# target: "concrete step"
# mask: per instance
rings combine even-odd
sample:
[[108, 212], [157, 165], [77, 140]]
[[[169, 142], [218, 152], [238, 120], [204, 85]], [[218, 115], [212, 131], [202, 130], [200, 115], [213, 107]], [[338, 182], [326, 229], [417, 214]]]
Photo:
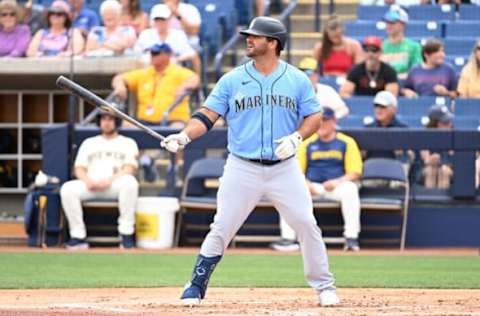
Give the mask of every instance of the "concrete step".
[[295, 33], [291, 33], [290, 43], [292, 48], [299, 49], [308, 49], [312, 50], [315, 44], [319, 42], [320, 41], [322, 37], [321, 33], [315, 32], [293, 32]]

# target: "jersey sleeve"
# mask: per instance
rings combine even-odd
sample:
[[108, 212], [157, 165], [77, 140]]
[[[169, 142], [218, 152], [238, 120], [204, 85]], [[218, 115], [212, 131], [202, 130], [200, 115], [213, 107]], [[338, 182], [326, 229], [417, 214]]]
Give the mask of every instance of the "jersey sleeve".
[[87, 138], [80, 146], [74, 163], [74, 167], [82, 167], [87, 168], [88, 166], [88, 159], [89, 145], [89, 141]]
[[136, 143], [133, 139], [127, 138], [126, 155], [124, 165], [131, 165], [135, 167], [136, 169], [138, 166], [138, 162], [137, 160], [139, 153], [138, 147]]
[[312, 85], [310, 81], [306, 76], [307, 75], [302, 74], [300, 81], [300, 87], [301, 91], [300, 98], [298, 104], [298, 109], [299, 113], [303, 118], [310, 115], [321, 111], [321, 107], [314, 90]]
[[360, 151], [356, 142], [351, 137], [345, 138], [347, 146], [345, 155], [344, 166], [346, 173], [356, 173], [360, 175], [362, 174], [363, 164]]
[[230, 80], [228, 74], [222, 77], [217, 83], [212, 91], [206, 100], [204, 106], [220, 115], [224, 117], [228, 110], [229, 104], [229, 100], [231, 96], [230, 89]]

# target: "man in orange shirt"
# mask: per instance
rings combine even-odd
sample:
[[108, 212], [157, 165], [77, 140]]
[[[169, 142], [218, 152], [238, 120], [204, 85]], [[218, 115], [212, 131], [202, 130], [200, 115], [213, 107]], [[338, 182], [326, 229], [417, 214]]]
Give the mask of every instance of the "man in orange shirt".
[[[192, 90], [197, 88], [199, 84], [199, 77], [193, 71], [170, 62], [172, 51], [171, 47], [165, 43], [155, 45], [150, 48], [151, 60], [151, 66], [141, 69], [131, 71], [117, 75], [112, 79], [112, 85], [115, 94], [122, 98], [126, 99], [128, 90], [136, 93], [137, 105], [136, 117], [140, 120], [148, 124], [160, 124], [163, 118], [164, 114], [173, 103], [177, 97], [183, 94], [188, 90]], [[170, 127], [182, 128], [190, 116], [189, 98], [184, 98], [169, 114], [167, 120]]]

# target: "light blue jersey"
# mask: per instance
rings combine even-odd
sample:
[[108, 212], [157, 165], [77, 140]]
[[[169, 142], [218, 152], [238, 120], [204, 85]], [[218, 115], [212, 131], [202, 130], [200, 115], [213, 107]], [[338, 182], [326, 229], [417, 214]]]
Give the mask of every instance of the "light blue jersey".
[[228, 148], [229, 152], [241, 157], [253, 159], [278, 160], [274, 153], [276, 147], [275, 140], [293, 133], [298, 127], [305, 117], [322, 110], [321, 109], [310, 81], [304, 73], [286, 62], [280, 61], [276, 70], [267, 76], [260, 74], [255, 68], [252, 60], [226, 74], [220, 79], [205, 102], [206, 107], [222, 116], [228, 122]]

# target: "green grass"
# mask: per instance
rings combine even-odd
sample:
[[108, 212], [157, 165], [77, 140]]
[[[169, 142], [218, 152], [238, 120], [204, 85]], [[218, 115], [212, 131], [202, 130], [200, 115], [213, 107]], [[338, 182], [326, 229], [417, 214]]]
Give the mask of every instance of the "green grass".
[[[141, 287], [182, 286], [189, 277], [195, 259], [195, 255], [139, 254], [112, 254], [66, 253], [57, 254], [47, 253], [0, 253], [0, 288], [84, 288], [107, 287]], [[480, 288], [480, 257], [432, 257], [382, 256], [330, 256], [331, 269], [335, 274], [338, 287], [430, 288]], [[300, 256], [245, 255], [232, 255], [225, 256], [211, 280], [211, 286], [234, 287], [307, 287], [303, 274], [303, 266]]]

